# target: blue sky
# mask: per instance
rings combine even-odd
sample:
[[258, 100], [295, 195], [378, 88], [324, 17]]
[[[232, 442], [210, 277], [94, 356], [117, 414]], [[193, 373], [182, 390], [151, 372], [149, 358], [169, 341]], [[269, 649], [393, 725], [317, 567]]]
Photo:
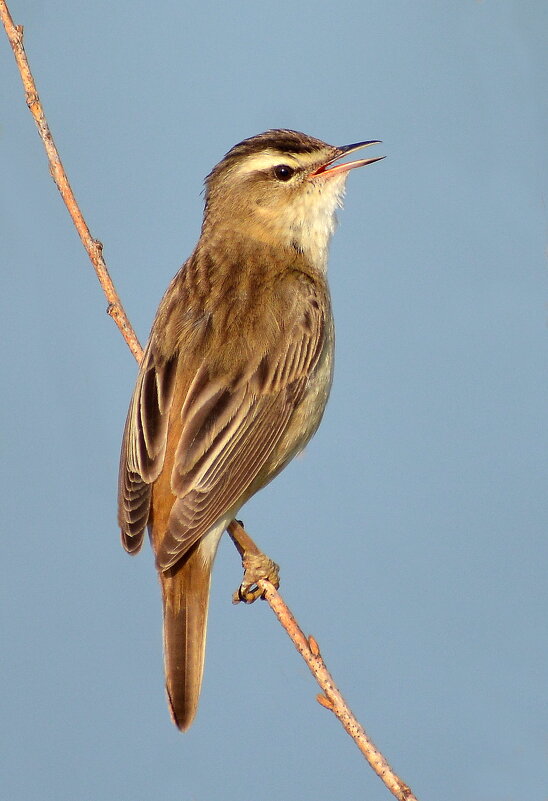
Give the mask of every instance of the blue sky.
[[[12, 0], [11, 13], [25, 28], [25, 44], [55, 138], [92, 233], [101, 240], [113, 279], [143, 344], [162, 292], [195, 243], [201, 222], [203, 177], [236, 141], [271, 127], [292, 127], [335, 144], [381, 138], [385, 161], [350, 176], [345, 207], [331, 248], [330, 275], [337, 330], [336, 374], [332, 396], [321, 429], [304, 454], [242, 511], [242, 518], [260, 545], [282, 566], [282, 591], [306, 632], [314, 633], [344, 695], [380, 749], [420, 798], [450, 801], [545, 801], [547, 784], [546, 677], [547, 229], [546, 3], [505, 1], [324, 3], [107, 2]], [[149, 547], [133, 560], [120, 547], [115, 518], [116, 474], [122, 428], [137, 366], [105, 311], [105, 300], [51, 180], [8, 45], [0, 45], [0, 134], [3, 291], [0, 300], [3, 388], [0, 398], [3, 502], [1, 729], [5, 796], [11, 799], [228, 800], [259, 793], [263, 801], [390, 797], [333, 718], [314, 702], [316, 687], [265, 604], [233, 608], [229, 599], [241, 576], [239, 561], [229, 541], [223, 543], [215, 566], [205, 678], [198, 720], [185, 736], [171, 725], [163, 693], [160, 598]]]

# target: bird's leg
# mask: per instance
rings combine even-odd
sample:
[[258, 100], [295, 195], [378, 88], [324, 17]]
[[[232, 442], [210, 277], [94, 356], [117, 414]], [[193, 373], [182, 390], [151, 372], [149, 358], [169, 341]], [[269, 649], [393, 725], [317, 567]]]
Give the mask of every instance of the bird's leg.
[[244, 573], [242, 583], [233, 595], [233, 603], [245, 602], [252, 603], [264, 594], [258, 585], [258, 583], [262, 578], [273, 584], [277, 590], [279, 586], [279, 566], [263, 553], [259, 549], [244, 529], [240, 521], [233, 520], [227, 528], [229, 534], [241, 556]]

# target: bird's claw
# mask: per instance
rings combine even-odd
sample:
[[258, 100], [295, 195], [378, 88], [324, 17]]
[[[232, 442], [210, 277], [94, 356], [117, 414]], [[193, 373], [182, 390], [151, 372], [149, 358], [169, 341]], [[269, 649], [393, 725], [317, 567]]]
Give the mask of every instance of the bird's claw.
[[249, 604], [263, 596], [264, 590], [258, 586], [258, 582], [262, 579], [270, 582], [277, 590], [280, 584], [279, 571], [279, 566], [263, 553], [251, 553], [247, 552], [242, 559], [244, 570], [243, 582], [233, 595], [233, 603], [245, 602]]

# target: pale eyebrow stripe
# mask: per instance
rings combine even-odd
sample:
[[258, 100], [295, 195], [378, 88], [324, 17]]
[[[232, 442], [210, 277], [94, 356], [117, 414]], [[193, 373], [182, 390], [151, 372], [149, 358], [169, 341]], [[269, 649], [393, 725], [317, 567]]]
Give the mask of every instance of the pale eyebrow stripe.
[[265, 151], [253, 156], [247, 156], [235, 168], [235, 173], [245, 173], [269, 169], [280, 164], [287, 164], [298, 169], [300, 165], [297, 159], [289, 154], [273, 150]]

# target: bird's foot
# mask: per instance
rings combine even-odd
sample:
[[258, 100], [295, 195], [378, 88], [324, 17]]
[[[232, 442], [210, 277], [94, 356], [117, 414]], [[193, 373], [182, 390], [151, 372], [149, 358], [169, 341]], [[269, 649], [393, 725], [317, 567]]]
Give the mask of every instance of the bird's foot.
[[242, 583], [233, 595], [233, 603], [252, 603], [264, 594], [264, 590], [259, 587], [258, 582], [265, 579], [278, 589], [280, 581], [279, 576], [279, 566], [263, 553], [259, 549], [244, 529], [240, 521], [233, 520], [228, 527], [228, 531], [241, 556], [244, 574]]
[[262, 552], [245, 553], [242, 559], [242, 564], [244, 568], [244, 573], [243, 580], [240, 586], [233, 595], [233, 603], [245, 602], [249, 604], [263, 596], [264, 592], [258, 585], [259, 581], [263, 579], [271, 583], [277, 590], [280, 582], [279, 575], [279, 566]]

